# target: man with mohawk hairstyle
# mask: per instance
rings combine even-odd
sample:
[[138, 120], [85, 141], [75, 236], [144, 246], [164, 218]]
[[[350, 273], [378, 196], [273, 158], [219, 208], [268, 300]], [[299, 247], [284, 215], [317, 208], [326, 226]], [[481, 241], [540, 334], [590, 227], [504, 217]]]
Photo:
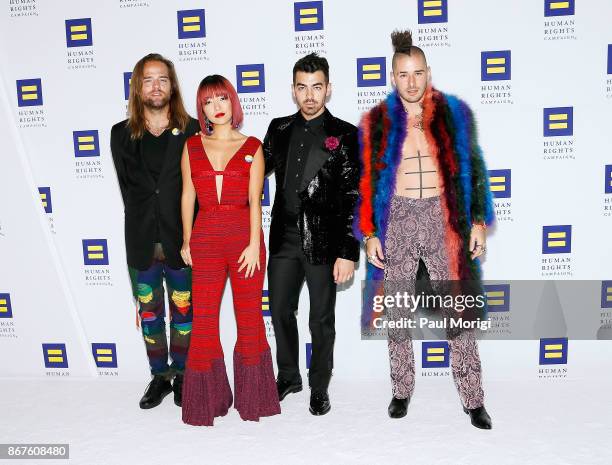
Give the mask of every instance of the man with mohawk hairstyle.
[[[495, 219], [487, 172], [477, 140], [475, 120], [469, 106], [459, 98], [437, 91], [431, 84], [431, 72], [423, 50], [413, 45], [411, 31], [394, 31], [391, 35], [394, 52], [390, 77], [395, 90], [383, 101], [364, 115], [359, 127], [361, 162], [360, 197], [354, 224], [355, 234], [365, 242], [368, 262], [367, 280], [384, 280], [385, 293], [399, 282], [413, 289], [418, 269], [426, 268], [432, 283], [452, 280], [460, 286], [468, 281], [479, 283], [481, 274], [479, 258], [485, 251], [486, 229]], [[464, 409], [475, 427], [491, 430], [491, 419], [484, 406], [484, 395], [481, 383], [481, 366], [474, 330], [447, 331], [453, 375]], [[387, 411], [392, 419], [404, 417], [414, 389], [415, 366], [412, 341], [407, 329], [389, 329], [388, 337], [393, 397]], [[401, 309], [387, 308], [387, 319], [391, 320], [403, 314]]]

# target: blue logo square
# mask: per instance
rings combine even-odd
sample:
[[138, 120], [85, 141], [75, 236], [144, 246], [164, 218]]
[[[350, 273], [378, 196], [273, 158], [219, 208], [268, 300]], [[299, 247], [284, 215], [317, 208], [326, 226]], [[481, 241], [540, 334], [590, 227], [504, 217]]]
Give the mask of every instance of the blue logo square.
[[245, 65], [237, 65], [236, 70], [237, 92], [240, 93], [252, 93], [265, 92], [265, 75], [264, 64], [247, 64]]
[[109, 265], [107, 239], [83, 239], [82, 242], [84, 262], [84, 265], [90, 266], [101, 265]]
[[510, 309], [510, 284], [486, 284], [484, 288], [486, 299], [488, 312], [508, 312]]
[[68, 368], [68, 361], [67, 356], [66, 345], [62, 343], [43, 343], [42, 346], [43, 353], [45, 366], [47, 368]]
[[92, 351], [97, 368], [117, 368], [118, 366], [117, 360], [116, 343], [92, 343]]
[[386, 86], [386, 57], [370, 57], [368, 58], [357, 58], [356, 62], [357, 70], [357, 83], [358, 87], [363, 87]]
[[75, 157], [92, 157], [100, 155], [100, 149], [98, 131], [96, 130], [86, 130], [84, 131], [73, 131], [73, 142]]
[[543, 111], [544, 137], [573, 136], [573, 107], [553, 107], [551, 108], [544, 108]]
[[503, 50], [501, 51], [485, 51], [481, 52], [481, 81], [511, 80], [511, 50]]
[[125, 100], [129, 100], [130, 88], [132, 72], [124, 72], [123, 75], [124, 95]]
[[567, 364], [568, 352], [568, 338], [546, 338], [540, 339], [539, 362], [540, 365]]
[[446, 368], [450, 366], [449, 346], [447, 341], [422, 341], [422, 368]]
[[418, 24], [443, 23], [448, 22], [448, 4], [447, 0], [418, 0]]
[[91, 46], [93, 45], [92, 30], [92, 25], [91, 18], [81, 18], [79, 19], [73, 19], [65, 20], [66, 39], [67, 47], [74, 47]]
[[310, 1], [308, 2], [294, 2], [294, 27], [296, 32], [301, 31], [321, 30], [324, 28], [323, 17], [323, 1]]
[[511, 198], [511, 169], [499, 169], [497, 170], [489, 170], [489, 177], [490, 189], [495, 199], [496, 198]]
[[261, 206], [265, 206], [269, 207], [270, 205], [270, 195], [269, 182], [269, 178], [265, 177], [267, 178], [264, 178], [264, 182], [262, 195]]
[[16, 81], [17, 95], [18, 107], [39, 106], [43, 105], [42, 83], [40, 78], [36, 78], [34, 79], [25, 79]]
[[553, 226], [543, 226], [542, 247], [542, 253], [544, 254], [571, 253], [572, 225], [555, 225]]
[[193, 10], [187, 10], [177, 11], [178, 35], [178, 39], [187, 39], [202, 38], [206, 37], [205, 18], [205, 9], [195, 9]]
[[605, 182], [604, 191], [607, 195], [608, 194], [612, 193], [612, 165], [605, 165]]

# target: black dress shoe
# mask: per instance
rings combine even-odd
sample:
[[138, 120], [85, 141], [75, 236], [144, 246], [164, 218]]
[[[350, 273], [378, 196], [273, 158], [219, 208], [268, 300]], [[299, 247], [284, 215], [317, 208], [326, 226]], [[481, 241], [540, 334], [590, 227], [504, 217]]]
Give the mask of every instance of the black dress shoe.
[[302, 391], [303, 387], [301, 381], [295, 382], [297, 381], [287, 381], [279, 378], [276, 382], [278, 391], [279, 401], [282, 401], [288, 394], [292, 393], [296, 393]]
[[140, 408], [145, 409], [153, 408], [160, 405], [165, 396], [172, 392], [172, 386], [169, 380], [163, 375], [155, 375], [149, 384], [143, 396], [140, 401]]
[[482, 429], [492, 429], [492, 422], [490, 417], [483, 404], [483, 406], [472, 409], [468, 409], [463, 407], [464, 412], [469, 415], [471, 420], [471, 424], [476, 427]]
[[401, 418], [406, 416], [409, 402], [409, 398], [403, 399], [393, 397], [389, 405], [388, 410], [389, 417], [394, 418]]
[[327, 391], [317, 390], [312, 390], [310, 400], [310, 405], [309, 409], [310, 413], [317, 416], [324, 415], [330, 411], [331, 407]]
[[174, 404], [180, 407], [182, 404], [182, 396], [183, 378], [183, 374], [177, 374], [174, 379], [172, 387], [174, 394]]

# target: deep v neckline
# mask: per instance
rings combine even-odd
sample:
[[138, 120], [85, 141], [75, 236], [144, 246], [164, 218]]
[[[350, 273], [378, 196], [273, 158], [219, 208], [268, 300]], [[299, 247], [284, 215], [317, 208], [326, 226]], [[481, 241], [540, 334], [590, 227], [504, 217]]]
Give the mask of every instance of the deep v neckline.
[[[245, 146], [251, 137], [249, 135], [229, 159], [226, 164], [223, 170], [219, 171], [214, 169], [214, 167], [207, 153], [203, 143], [202, 136], [200, 136], [200, 140], [205, 158], [215, 176], [214, 175], [215, 184], [214, 182], [215, 190], [215, 197], [218, 205], [222, 205], [222, 201], [224, 189], [224, 174], [227, 170], [228, 166], [230, 165], [237, 155]], [[217, 176], [221, 176], [220, 190], [217, 185]]]
[[236, 156], [244, 147], [250, 138], [252, 136], [248, 136], [245, 140], [228, 160], [223, 170], [215, 170], [213, 165], [209, 157], [201, 137], [200, 135], [200, 139], [202, 146], [205, 158], [207, 161], [212, 171], [216, 173], [224, 173], [227, 169]]

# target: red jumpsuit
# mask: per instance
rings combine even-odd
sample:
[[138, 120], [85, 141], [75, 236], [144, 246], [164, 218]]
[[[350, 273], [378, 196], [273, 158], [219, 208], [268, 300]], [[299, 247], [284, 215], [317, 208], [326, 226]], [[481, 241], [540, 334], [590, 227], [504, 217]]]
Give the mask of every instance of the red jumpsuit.
[[[251, 278], [245, 278], [245, 269], [238, 273], [240, 255], [250, 242], [250, 219], [248, 197], [250, 169], [253, 158], [261, 143], [257, 138], [249, 137], [233, 156], [223, 171], [215, 171], [206, 154], [199, 134], [187, 139], [192, 181], [197, 195], [199, 210], [193, 229], [190, 244], [193, 267], [192, 297], [193, 321], [191, 340], [184, 377], [182, 408], [183, 422], [194, 425], [213, 425], [214, 417], [225, 415], [232, 403], [232, 394], [227, 376], [219, 333], [219, 315], [222, 296], [228, 271], [231, 283], [237, 326], [237, 339], [233, 355], [235, 407], [243, 420], [257, 420], [261, 417], [280, 413], [280, 409], [269, 345], [266, 339], [261, 305], [261, 301], [266, 261], [266, 251], [262, 231], [260, 231], [260, 267]], [[215, 175], [223, 175], [220, 203], [217, 197]]]

